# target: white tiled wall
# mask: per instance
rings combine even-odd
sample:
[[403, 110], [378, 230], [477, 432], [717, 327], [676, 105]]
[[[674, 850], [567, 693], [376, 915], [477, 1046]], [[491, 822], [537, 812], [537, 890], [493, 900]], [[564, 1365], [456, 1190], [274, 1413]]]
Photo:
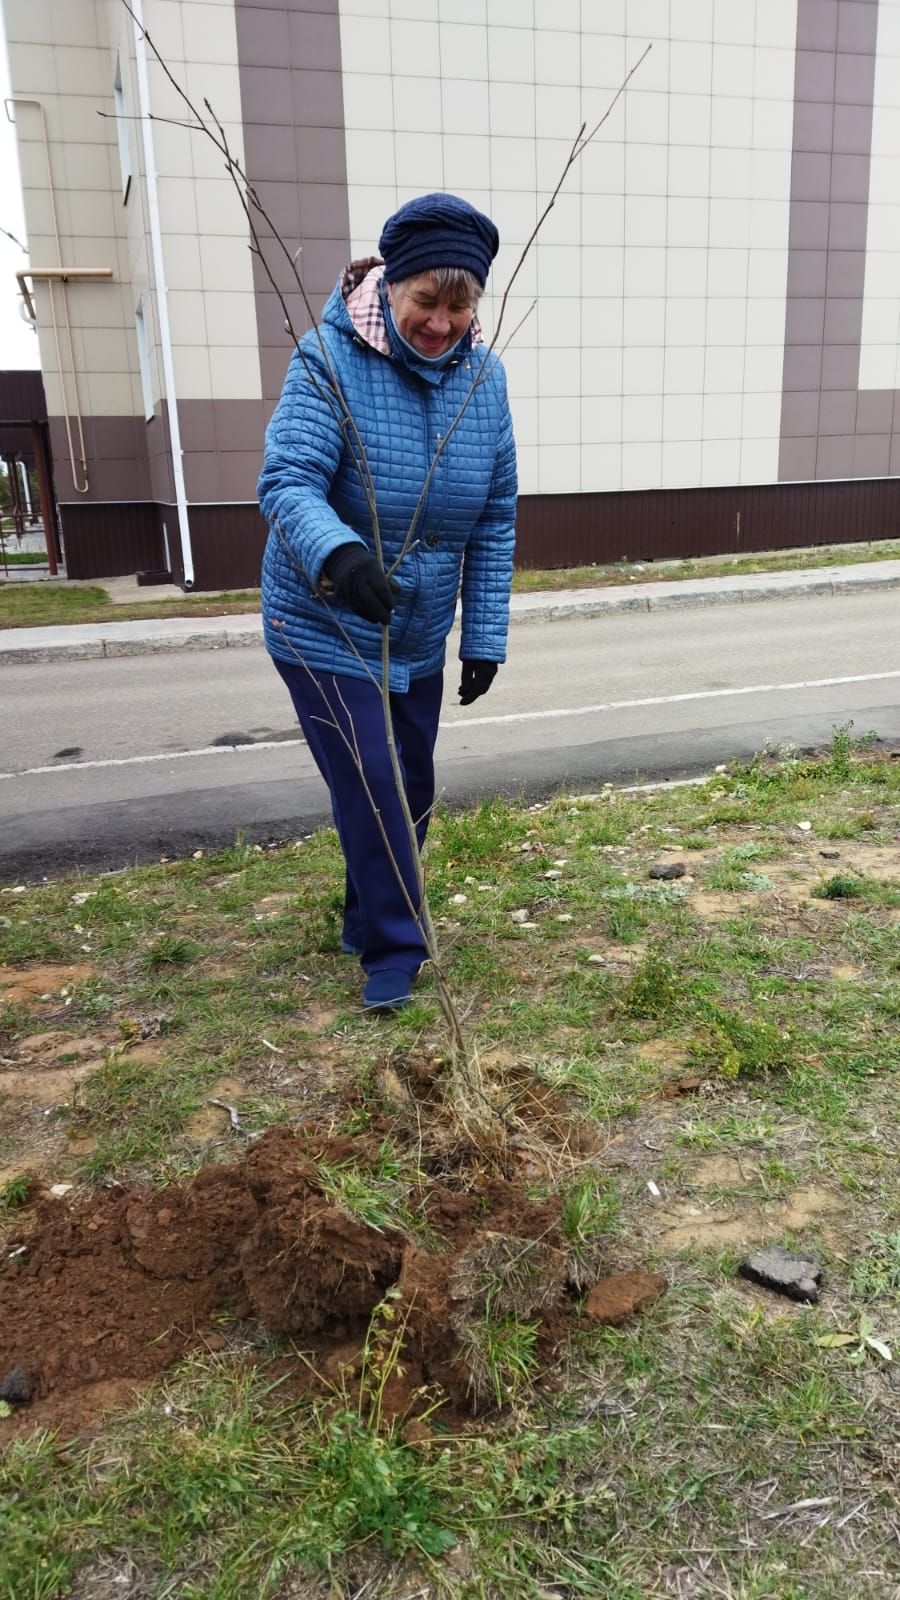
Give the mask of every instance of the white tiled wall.
[[900, 386], [900, 189], [900, 59], [900, 0], [879, 0], [871, 157], [869, 179], [869, 202], [859, 382], [860, 389], [891, 389]]
[[504, 239], [482, 307], [485, 328], [493, 332], [502, 293], [534, 223], [549, 200], [582, 121], [592, 130], [647, 44], [653, 48], [594, 140], [576, 163], [509, 300], [501, 343], [536, 296], [536, 305], [506, 354], [526, 493], [777, 480], [787, 260], [797, 0], [340, 0], [351, 231], [354, 254], [371, 253], [385, 218], [400, 202], [431, 189], [454, 189], [493, 215]]
[[[180, 399], [248, 399], [262, 396], [257, 327], [248, 227], [235, 187], [225, 173], [222, 155], [203, 134], [155, 121], [153, 133], [177, 389]], [[144, 0], [146, 27], [175, 77], [201, 111], [207, 99], [225, 131], [231, 151], [240, 162], [243, 157], [242, 117], [234, 0]], [[148, 68], [153, 116], [190, 121], [190, 113], [150, 53]], [[139, 242], [132, 232], [135, 279], [139, 274]]]

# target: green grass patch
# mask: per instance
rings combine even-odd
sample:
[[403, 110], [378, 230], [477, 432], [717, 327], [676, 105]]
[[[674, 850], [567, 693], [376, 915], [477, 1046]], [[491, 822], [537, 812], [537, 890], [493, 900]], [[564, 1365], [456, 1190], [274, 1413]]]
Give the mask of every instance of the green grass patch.
[[[763, 755], [692, 788], [524, 808], [493, 801], [461, 816], [439, 809], [429, 839], [429, 867], [451, 981], [492, 1083], [508, 1087], [508, 1116], [568, 1102], [560, 1127], [527, 1124], [509, 1169], [531, 1198], [559, 1197], [562, 1236], [589, 1289], [597, 1270], [659, 1267], [671, 1280], [667, 1296], [620, 1328], [578, 1327], [558, 1350], [544, 1347], [534, 1314], [511, 1314], [509, 1275], [487, 1277], [471, 1343], [473, 1382], [493, 1413], [473, 1419], [431, 1411], [425, 1435], [406, 1437], [386, 1398], [403, 1359], [389, 1307], [379, 1309], [367, 1344], [362, 1392], [339, 1376], [325, 1392], [288, 1399], [271, 1377], [318, 1358], [242, 1325], [229, 1325], [230, 1352], [193, 1359], [86, 1445], [39, 1434], [0, 1456], [0, 1594], [50, 1600], [110, 1587], [124, 1574], [145, 1593], [220, 1600], [430, 1592], [444, 1600], [543, 1600], [549, 1594], [629, 1600], [706, 1590], [753, 1600], [882, 1600], [900, 1581], [894, 1550], [898, 1432], [890, 1363], [821, 1340], [865, 1326], [896, 1350], [900, 1279], [895, 1123], [900, 986], [895, 879], [833, 863], [863, 889], [843, 906], [811, 894], [822, 873], [816, 840], [866, 835], [867, 851], [894, 842], [900, 768], [840, 729], [823, 758]], [[187, 1131], [213, 1095], [235, 1103], [248, 1136], [278, 1122], [370, 1135], [365, 1161], [322, 1160], [318, 1176], [332, 1202], [375, 1227], [441, 1250], [422, 1225], [422, 1195], [458, 1182], [455, 1135], [417, 1088], [425, 1066], [438, 1093], [446, 1037], [427, 970], [409, 1011], [385, 1021], [361, 1013], [358, 966], [337, 953], [341, 857], [328, 831], [295, 846], [265, 852], [239, 843], [218, 855], [36, 887], [0, 902], [0, 961], [16, 972], [48, 962], [47, 999], [4, 1006], [0, 1052], [8, 1063], [40, 1032], [99, 1035], [104, 1060], [59, 1109], [8, 1120], [0, 1208], [20, 1230], [22, 1154], [37, 1122], [43, 1151], [67, 1134], [96, 1141], [79, 1159], [82, 1181], [160, 1181], [211, 1158], [208, 1141]], [[733, 1280], [743, 1246], [666, 1243], [684, 1202], [702, 1219], [725, 1207], [774, 1238], [814, 1243], [825, 1260], [827, 1294], [815, 1309], [779, 1303]], [[738, 903], [728, 916], [695, 905], [697, 889], [746, 890], [748, 877], [789, 856], [805, 895]], [[708, 851], [692, 885], [649, 883], [648, 869], [661, 852]], [[215, 1160], [245, 1147], [220, 1116]], [[559, 1138], [557, 1165], [528, 1136]], [[524, 906], [535, 927], [522, 931], [509, 915]], [[825, 1190], [834, 1207], [820, 1216], [810, 1199]], [[821, 1498], [821, 1514], [784, 1508]]]
[[849, 545], [825, 546], [775, 552], [748, 553], [738, 557], [716, 557], [642, 562], [632, 554], [619, 561], [571, 568], [547, 569], [518, 569], [512, 586], [516, 592], [630, 584], [693, 578], [707, 578], [789, 570], [798, 570], [868, 561], [900, 559], [900, 541], [881, 541]]
[[113, 603], [105, 589], [98, 585], [78, 586], [45, 582], [33, 584], [0, 582], [0, 628], [25, 628], [77, 623], [89, 623], [185, 616], [218, 616], [253, 612], [259, 610], [259, 590], [213, 593], [144, 602]]

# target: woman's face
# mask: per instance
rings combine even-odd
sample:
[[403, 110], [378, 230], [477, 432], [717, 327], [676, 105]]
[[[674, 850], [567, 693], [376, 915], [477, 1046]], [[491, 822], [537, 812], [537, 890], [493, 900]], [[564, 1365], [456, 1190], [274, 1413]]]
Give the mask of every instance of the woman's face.
[[399, 284], [389, 286], [389, 298], [396, 327], [403, 338], [421, 354], [430, 358], [439, 357], [457, 343], [471, 324], [474, 308], [470, 303], [463, 303], [447, 294], [435, 292], [435, 281], [431, 273], [426, 272]]

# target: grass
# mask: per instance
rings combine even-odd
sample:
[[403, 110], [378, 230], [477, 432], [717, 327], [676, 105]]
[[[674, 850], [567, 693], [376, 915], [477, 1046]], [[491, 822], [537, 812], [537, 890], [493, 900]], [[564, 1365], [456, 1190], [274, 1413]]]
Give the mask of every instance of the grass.
[[0, 551], [0, 569], [5, 566], [24, 566], [47, 565], [47, 555], [46, 550], [14, 550], [8, 548]]
[[623, 554], [621, 561], [561, 569], [520, 569], [515, 575], [514, 590], [519, 592], [590, 587], [655, 581], [730, 576], [851, 564], [856, 562], [900, 559], [900, 541], [880, 541], [845, 545], [821, 546], [770, 552], [750, 552], [741, 556], [717, 556], [679, 560], [642, 561], [636, 553]]
[[[896, 851], [900, 765], [839, 729], [823, 757], [764, 755], [695, 787], [522, 808], [492, 801], [465, 815], [437, 812], [428, 863], [448, 970], [489, 1075], [518, 1111], [539, 1105], [546, 1160], [524, 1151], [519, 1177], [531, 1198], [559, 1195], [562, 1235], [588, 1289], [599, 1272], [645, 1268], [665, 1272], [671, 1288], [647, 1315], [614, 1329], [577, 1321], [560, 1351], [543, 1348], [533, 1308], [539, 1256], [495, 1254], [484, 1266], [469, 1365], [495, 1413], [467, 1424], [435, 1412], [416, 1434], [383, 1403], [402, 1354], [402, 1329], [383, 1306], [372, 1321], [362, 1393], [291, 1383], [317, 1356], [232, 1322], [224, 1351], [194, 1356], [92, 1440], [71, 1443], [40, 1432], [0, 1456], [0, 1594], [37, 1600], [119, 1591], [215, 1600], [427, 1596], [429, 1600], [545, 1600], [549, 1594], [631, 1600], [722, 1594], [734, 1600], [882, 1600], [900, 1585], [895, 1538], [900, 1431], [891, 1363], [829, 1339], [865, 1327], [895, 1352], [900, 1344], [900, 1215], [896, 1107], [900, 1010]], [[441, 1059], [443, 1027], [427, 976], [410, 1011], [386, 1023], [360, 1012], [357, 968], [336, 952], [339, 851], [325, 831], [295, 847], [269, 851], [238, 845], [216, 856], [43, 885], [0, 900], [0, 983], [52, 962], [38, 998], [10, 1000], [0, 1014], [0, 1053], [7, 1063], [53, 1028], [98, 1040], [104, 1059], [49, 1117], [5, 1102], [0, 1235], [21, 1231], [29, 1172], [80, 1183], [163, 1182], [240, 1147], [223, 1125], [197, 1127], [213, 1097], [235, 1105], [249, 1133], [279, 1120], [368, 1136], [366, 1161], [323, 1160], [318, 1175], [334, 1202], [374, 1226], [434, 1249], [420, 1209], [431, 1182], [447, 1183], [447, 1143], [433, 1145], [428, 1106], [409, 1102], [410, 1072]], [[801, 1308], [741, 1284], [734, 1272], [749, 1242], [815, 1246], [825, 1266], [822, 1303]], [[692, 882], [650, 883], [648, 869], [664, 849], [686, 857]], [[863, 893], [833, 897], [816, 891], [845, 874]], [[818, 851], [838, 838], [842, 857], [829, 867]], [[748, 872], [772, 879], [748, 890]], [[523, 907], [536, 929], [511, 919]]]
[[0, 628], [21, 628], [172, 617], [216, 616], [254, 612], [259, 609], [259, 591], [253, 590], [211, 593], [160, 600], [114, 604], [102, 585], [73, 586], [65, 583], [5, 584], [0, 579]]
[[[522, 593], [696, 578], [708, 578], [789, 570], [803, 570], [868, 561], [900, 559], [900, 541], [881, 541], [770, 552], [748, 553], [742, 556], [644, 562], [624, 554], [620, 561], [569, 568], [516, 570], [512, 591]], [[0, 628], [35, 627], [62, 624], [145, 619], [175, 616], [218, 616], [259, 611], [258, 589], [179, 596], [164, 600], [113, 603], [101, 583], [76, 587], [64, 583], [4, 584], [0, 577]], [[7, 555], [11, 563], [25, 563], [25, 553]]]

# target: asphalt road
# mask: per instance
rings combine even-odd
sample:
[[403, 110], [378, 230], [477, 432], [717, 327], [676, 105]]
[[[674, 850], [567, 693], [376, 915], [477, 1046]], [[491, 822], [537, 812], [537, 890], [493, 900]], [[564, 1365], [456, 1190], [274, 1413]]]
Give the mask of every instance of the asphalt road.
[[[826, 743], [834, 727], [853, 720], [856, 735], [871, 730], [891, 744], [900, 744], [900, 634], [895, 591], [887, 591], [517, 624], [510, 633], [510, 657], [489, 695], [464, 711], [456, 703], [456, 642], [453, 638], [438, 753], [439, 790], [448, 803], [461, 804], [486, 793], [541, 795], [562, 784], [582, 791], [610, 781], [619, 783], [688, 776], [770, 744], [808, 747]], [[296, 729], [288, 696], [261, 647], [5, 667], [1, 679], [3, 739], [0, 760], [0, 877], [6, 882], [75, 867], [111, 867], [231, 842], [239, 831], [252, 842], [295, 837], [328, 818], [326, 792]]]

